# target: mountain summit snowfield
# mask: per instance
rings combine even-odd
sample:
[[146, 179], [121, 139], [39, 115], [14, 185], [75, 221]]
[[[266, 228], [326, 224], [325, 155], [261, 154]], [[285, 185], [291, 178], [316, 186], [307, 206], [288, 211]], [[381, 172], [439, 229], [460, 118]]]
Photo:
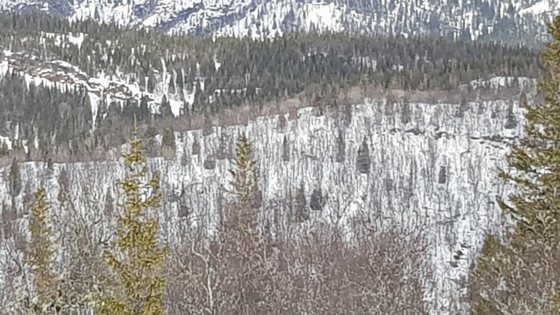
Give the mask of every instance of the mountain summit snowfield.
[[0, 9], [15, 12], [45, 12], [66, 17], [75, 20], [92, 19], [106, 23], [115, 23], [123, 26], [157, 28], [172, 32], [225, 36], [248, 36], [252, 38], [272, 37], [298, 31], [323, 31], [365, 33], [391, 33], [408, 35], [423, 34], [448, 36], [470, 40], [496, 40], [511, 43], [533, 44], [542, 42], [546, 33], [545, 25], [560, 8], [559, 2], [554, 0], [329, 0], [59, 0], [0, 0]]

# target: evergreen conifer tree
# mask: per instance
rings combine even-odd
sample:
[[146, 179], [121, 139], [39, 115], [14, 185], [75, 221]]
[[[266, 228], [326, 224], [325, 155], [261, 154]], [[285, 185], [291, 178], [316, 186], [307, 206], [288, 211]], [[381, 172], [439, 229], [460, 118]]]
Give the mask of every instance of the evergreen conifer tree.
[[16, 197], [21, 192], [22, 188], [21, 182], [20, 167], [18, 162], [16, 158], [13, 158], [12, 163], [10, 167], [9, 180], [10, 178], [10, 192], [12, 196], [12, 197]]
[[560, 259], [560, 190], [558, 186], [560, 179], [560, 19], [558, 16], [548, 28], [553, 41], [547, 44], [542, 55], [549, 73], [539, 81], [539, 89], [546, 94], [545, 103], [527, 107], [525, 135], [506, 158], [511, 170], [501, 172], [500, 177], [515, 186], [515, 192], [509, 195], [508, 202], [498, 198], [499, 207], [515, 219], [515, 227], [507, 232], [504, 243], [491, 234], [486, 241], [471, 280], [471, 314], [478, 314], [558, 314], [560, 305], [558, 297], [560, 274], [558, 263]]
[[18, 287], [15, 293], [18, 300], [12, 310], [18, 315], [75, 314], [80, 309], [84, 310], [93, 308], [88, 292], [80, 295], [62, 273], [55, 271], [54, 260], [56, 252], [55, 247], [57, 242], [55, 238], [55, 232], [48, 222], [48, 214], [51, 209], [47, 199], [45, 187], [41, 186], [34, 195], [34, 200], [29, 219], [30, 240], [27, 242], [24, 252], [25, 261], [29, 269], [31, 277], [31, 286]]
[[28, 245], [26, 253], [27, 260], [33, 279], [33, 284], [36, 295], [35, 299], [31, 299], [27, 307], [29, 310], [40, 311], [44, 310], [55, 302], [55, 276], [52, 270], [52, 265], [55, 253], [54, 248], [54, 232], [48, 225], [47, 218], [50, 207], [47, 201], [45, 188], [42, 185], [34, 195], [34, 204], [32, 207], [30, 217], [30, 228], [31, 238]]
[[309, 210], [308, 210], [306, 201], [304, 185], [302, 181], [295, 197], [295, 210], [294, 208], [295, 214], [291, 217], [293, 217], [294, 222], [300, 223], [305, 221], [309, 219]]
[[357, 162], [356, 161], [358, 171], [362, 174], [369, 174], [370, 170], [371, 162], [369, 150], [369, 147], [367, 143], [366, 138], [364, 138], [362, 143], [358, 151]]
[[230, 171], [232, 178], [230, 184], [236, 196], [235, 201], [230, 207], [231, 212], [230, 215], [231, 226], [237, 228], [241, 228], [243, 234], [253, 240], [258, 239], [258, 218], [259, 210], [255, 206], [255, 200], [258, 190], [258, 168], [255, 160], [252, 159], [252, 147], [245, 135], [242, 135], [237, 144], [236, 157], [234, 166]]
[[228, 205], [229, 212], [222, 233], [222, 249], [228, 260], [236, 265], [235, 269], [239, 271], [237, 275], [231, 275], [225, 282], [229, 281], [236, 287], [234, 295], [237, 302], [236, 308], [246, 314], [252, 309], [259, 309], [258, 315], [272, 313], [266, 301], [270, 296], [266, 290], [272, 286], [268, 277], [266, 244], [263, 236], [259, 229], [259, 214], [260, 210], [257, 201], [259, 195], [258, 180], [258, 169], [257, 162], [252, 157], [253, 153], [251, 145], [246, 136], [242, 135], [237, 143], [236, 158], [230, 173], [232, 178], [230, 185], [235, 196], [234, 201]]
[[105, 262], [115, 275], [117, 280], [114, 286], [105, 287], [105, 295], [100, 297], [100, 307], [97, 314], [116, 315], [164, 315], [162, 297], [166, 281], [164, 269], [169, 250], [168, 245], [160, 245], [158, 239], [159, 219], [150, 215], [149, 209], [161, 207], [162, 192], [153, 192], [159, 190], [159, 178], [155, 175], [148, 183], [144, 180], [148, 173], [147, 165], [141, 149], [141, 141], [137, 139], [138, 130], [135, 122], [134, 131], [134, 139], [131, 143], [131, 150], [123, 156], [130, 174], [127, 178], [119, 182], [119, 187], [124, 190], [125, 200], [120, 206], [122, 210], [117, 219], [117, 239], [112, 244], [112, 250], [105, 250], [104, 255]]

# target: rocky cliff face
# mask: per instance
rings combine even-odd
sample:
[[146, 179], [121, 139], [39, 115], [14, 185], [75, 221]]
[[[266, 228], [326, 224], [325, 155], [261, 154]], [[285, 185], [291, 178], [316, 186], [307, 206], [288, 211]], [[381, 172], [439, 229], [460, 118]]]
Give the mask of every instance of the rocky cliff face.
[[[322, 223], [339, 226], [351, 241], [352, 222], [363, 217], [380, 230], [389, 223], [396, 223], [410, 230], [427, 229], [431, 246], [425, 258], [433, 264], [436, 284], [426, 298], [433, 302], [435, 310], [446, 307], [445, 303], [465, 293], [458, 283], [464, 278], [487, 232], [501, 232], [507, 222], [501, 215], [495, 201], [496, 195], [505, 196], [507, 190], [496, 176], [498, 168], [506, 166], [504, 157], [514, 139], [522, 132], [522, 110], [516, 101], [473, 102], [462, 104], [388, 104], [384, 101], [368, 100], [364, 103], [342, 112], [326, 111], [322, 113], [310, 108], [299, 110], [296, 117], [288, 115], [261, 118], [246, 125], [212, 129], [211, 133], [198, 130], [175, 134], [177, 151], [171, 159], [155, 158], [150, 160], [150, 169], [161, 173], [165, 198], [163, 231], [172, 242], [182, 237], [186, 226], [203, 226], [211, 232], [221, 206], [228, 197], [222, 186], [227, 185], [229, 162], [234, 153], [234, 144], [240, 133], [245, 132], [253, 143], [261, 172], [262, 203], [263, 221], [268, 220], [278, 229], [287, 226], [291, 210], [289, 200], [303, 184], [311, 218], [297, 227], [307, 233]], [[104, 220], [108, 214], [105, 206], [107, 194], [116, 195], [115, 181], [125, 176], [122, 162], [91, 162], [93, 163], [55, 164], [50, 171], [45, 163], [21, 163], [22, 191], [15, 200], [10, 198], [8, 167], [0, 173], [0, 199], [8, 206], [14, 201], [19, 214], [13, 225], [25, 230], [25, 201], [43, 179], [59, 220], [68, 220], [77, 214], [60, 210], [58, 203], [61, 183], [67, 187], [70, 198], [83, 217], [92, 221]], [[59, 179], [63, 169], [68, 175], [67, 182]]]

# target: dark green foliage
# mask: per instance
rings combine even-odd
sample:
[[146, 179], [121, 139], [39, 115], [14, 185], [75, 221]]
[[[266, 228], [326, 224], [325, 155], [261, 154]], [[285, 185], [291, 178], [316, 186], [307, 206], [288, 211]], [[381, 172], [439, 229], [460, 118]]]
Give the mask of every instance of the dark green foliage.
[[156, 127], [152, 124], [153, 125], [149, 125], [146, 130], [144, 136], [146, 138], [151, 138], [155, 137], [158, 133]]
[[[41, 149], [42, 153], [51, 152], [58, 146], [68, 145], [71, 140], [78, 140], [81, 145], [69, 151], [73, 154], [85, 155], [97, 147], [103, 148], [123, 144], [127, 138], [125, 128], [135, 114], [141, 124], [149, 121], [151, 117], [148, 101], [161, 102], [160, 114], [164, 117], [172, 117], [170, 98], [186, 101], [182, 92], [195, 92], [192, 112], [210, 114], [248, 102], [260, 104], [292, 97], [307, 90], [310, 102], [321, 107], [338, 105], [341, 91], [356, 86], [389, 88], [417, 90], [457, 90], [459, 84], [475, 79], [498, 75], [535, 77], [542, 71], [536, 53], [529, 49], [506, 47], [495, 44], [481, 44], [417, 37], [351, 36], [343, 34], [290, 34], [276, 40], [254, 41], [246, 38], [240, 39], [185, 36], [172, 36], [156, 31], [121, 29], [113, 25], [100, 25], [90, 21], [72, 23], [45, 15], [13, 15], [0, 12], [0, 41], [15, 54], [9, 57], [13, 68], [29, 71], [46, 61], [59, 60], [68, 62], [94, 78], [103, 70], [106, 74], [121, 72], [131, 76], [143, 92], [152, 92], [158, 83], [167, 84], [172, 95], [155, 96], [162, 99], [149, 100], [147, 94], [139, 100], [127, 99], [121, 104], [100, 102], [94, 118], [94, 106], [82, 87], [71, 88], [67, 91], [26, 84], [19, 75], [11, 74], [0, 81], [0, 134], [9, 134], [14, 126], [20, 124], [24, 140], [36, 137], [46, 145]], [[63, 35], [85, 33], [85, 38], [80, 47], [63, 38], [46, 38], [44, 31]], [[167, 73], [173, 73], [169, 82], [159, 82], [164, 60]], [[214, 64], [214, 56], [221, 65], [217, 70]], [[403, 71], [394, 70], [396, 65], [403, 66]], [[98, 128], [91, 134], [94, 124]]]
[[231, 207], [238, 211], [242, 211], [247, 213], [251, 213], [252, 218], [238, 218], [244, 220], [252, 220], [251, 226], [252, 225], [256, 225], [258, 221], [256, 218], [259, 210], [255, 205], [256, 196], [259, 191], [258, 180], [259, 172], [256, 160], [253, 159], [253, 149], [251, 144], [243, 133], [237, 143], [236, 154], [236, 158], [234, 162], [234, 166], [229, 171], [232, 178], [230, 185], [235, 193], [236, 197], [236, 202]]
[[411, 120], [412, 110], [411, 110], [409, 101], [405, 99], [402, 105], [401, 116], [401, 123], [406, 124], [408, 124]]
[[19, 195], [22, 189], [21, 176], [20, 171], [20, 167], [18, 161], [14, 158], [10, 167], [9, 179], [10, 187], [10, 192], [13, 198]]
[[447, 168], [444, 166], [440, 166], [438, 176], [438, 183], [441, 184], [445, 184], [447, 181]]
[[511, 102], [508, 107], [508, 109], [505, 126], [503, 127], [506, 129], [514, 129], [516, 128], [518, 123], [515, 115], [513, 112], [513, 105]]
[[195, 138], [192, 145], [192, 154], [195, 155], [199, 155], [200, 153], [201, 147], [200, 149], [200, 144], [198, 140], [198, 138]]
[[173, 117], [173, 112], [172, 114], [171, 106], [166, 96], [164, 94], [160, 103], [161, 103], [160, 113], [162, 117]]
[[503, 211], [514, 218], [516, 226], [506, 234], [505, 244], [492, 235], [487, 238], [471, 281], [471, 313], [476, 315], [497, 314], [557, 314], [560, 310], [560, 273], [557, 265], [560, 260], [560, 191], [558, 185], [560, 178], [560, 96], [558, 92], [560, 68], [560, 15], [549, 27], [549, 32], [553, 39], [546, 47], [542, 54], [548, 73], [539, 81], [539, 89], [546, 95], [544, 104], [525, 106], [527, 110], [526, 116], [525, 135], [513, 148], [507, 159], [510, 169], [501, 172], [500, 177], [517, 188], [508, 197], [507, 202], [498, 197], [498, 204]]
[[4, 156], [8, 154], [9, 154], [9, 149], [8, 144], [4, 141], [0, 141], [0, 157]]
[[466, 100], [463, 96], [463, 98], [461, 98], [460, 104], [458, 109], [456, 115], [457, 118], [461, 118], [465, 115], [464, 114], [468, 109], [468, 105]]
[[[29, 225], [30, 237], [23, 250], [24, 258], [31, 274], [23, 273], [24, 277], [29, 277], [25, 281], [32, 284], [32, 287], [24, 286], [15, 291], [18, 301], [10, 314], [35, 315], [56, 314], [54, 315], [79, 314], [93, 306], [90, 294], [79, 289], [85, 288], [72, 277], [81, 273], [73, 273], [67, 269], [63, 271], [57, 266], [57, 250], [62, 244], [56, 232], [57, 224], [52, 220], [57, 218], [50, 213], [52, 209], [47, 198], [47, 192], [42, 184], [34, 195], [28, 223]], [[88, 249], [82, 247], [79, 255], [88, 255]], [[28, 185], [25, 190], [30, 190]], [[85, 232], [80, 228], [80, 232]], [[90, 280], [93, 275], [89, 275]]]
[[154, 173], [149, 181], [144, 180], [148, 173], [147, 162], [143, 154], [141, 141], [137, 139], [137, 130], [135, 124], [134, 135], [130, 150], [123, 155], [129, 172], [129, 176], [116, 184], [122, 189], [125, 201], [120, 205], [121, 210], [117, 217], [117, 224], [116, 238], [111, 244], [112, 248], [104, 251], [104, 260], [107, 266], [111, 269], [116, 281], [102, 284], [103, 293], [98, 298], [100, 304], [96, 314], [127, 315], [132, 314], [155, 315], [163, 315], [164, 311], [162, 303], [162, 298], [167, 280], [165, 269], [166, 262], [169, 252], [168, 244], [162, 244], [161, 238], [159, 234], [159, 217], [154, 215], [153, 210], [159, 210], [162, 203], [162, 194], [160, 190], [160, 176]]
[[64, 168], [60, 173], [58, 177], [58, 181], [59, 191], [57, 198], [59, 202], [63, 202], [68, 200], [68, 196], [71, 192], [70, 191], [70, 186], [68, 172]]
[[190, 158], [191, 158], [187, 152], [186, 148], [184, 148], [180, 159], [180, 165], [184, 167], [188, 165]]
[[292, 216], [292, 222], [301, 223], [309, 219], [309, 210], [307, 206], [304, 187], [303, 182], [302, 182], [297, 192], [295, 199]]
[[311, 196], [310, 203], [310, 208], [313, 210], [317, 211], [321, 211], [326, 203], [326, 197], [324, 196], [323, 195], [321, 187], [319, 186], [318, 188], [314, 190]]
[[175, 151], [176, 147], [175, 135], [172, 128], [166, 128], [162, 136], [162, 145], [165, 147], [167, 147]]
[[208, 170], [212, 170], [215, 169], [216, 165], [216, 159], [214, 156], [210, 155], [211, 156], [206, 157], [203, 164], [203, 167]]
[[342, 130], [339, 130], [338, 133], [337, 141], [336, 142], [337, 146], [336, 157], [336, 162], [341, 163], [343, 163], [345, 159], [345, 154], [346, 146], [344, 134]]
[[290, 159], [290, 149], [289, 144], [285, 135], [283, 139], [282, 150], [282, 160], [286, 162], [288, 162]]
[[369, 147], [367, 143], [366, 139], [365, 137], [358, 151], [358, 154], [356, 164], [358, 172], [362, 174], [369, 174], [371, 166], [371, 160], [369, 151]]
[[227, 149], [226, 147], [227, 141], [223, 132], [220, 137], [218, 146], [216, 154], [216, 158], [219, 160], [223, 160], [226, 159], [226, 153]]

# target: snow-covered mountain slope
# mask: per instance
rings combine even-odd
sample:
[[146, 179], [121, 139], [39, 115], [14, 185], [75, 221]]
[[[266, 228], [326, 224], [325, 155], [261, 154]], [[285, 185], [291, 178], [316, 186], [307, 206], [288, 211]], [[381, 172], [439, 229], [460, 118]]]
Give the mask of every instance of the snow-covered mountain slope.
[[[100, 101], [107, 104], [116, 103], [125, 104], [127, 100], [139, 101], [144, 97], [153, 113], [157, 113], [163, 96], [167, 97], [174, 115], [178, 116], [185, 106], [192, 105], [194, 97], [193, 87], [187, 87], [174, 93], [169, 92], [167, 86], [164, 82], [168, 82], [171, 74], [165, 72], [156, 74], [157, 83], [153, 93], [146, 91], [147, 89], [138, 82], [136, 76], [124, 73], [105, 74], [103, 71], [92, 77], [76, 66], [61, 60], [41, 60], [25, 52], [13, 53], [5, 50], [0, 56], [0, 81], [3, 77], [15, 75], [24, 77], [28, 86], [30, 85], [55, 88], [63, 91], [85, 89], [92, 105], [92, 115], [96, 118]], [[183, 94], [181, 99], [179, 94]]]
[[429, 34], [451, 36], [465, 39], [498, 40], [510, 43], [517, 42], [531, 44], [542, 40], [546, 32], [544, 25], [555, 14], [559, 12], [560, 6], [557, 0], [413, 0], [406, 1], [392, 0], [71, 0], [0, 0], [0, 9], [18, 12], [46, 12], [75, 19], [93, 19], [102, 22], [138, 27], [152, 27], [170, 31], [225, 36], [249, 36], [255, 38], [270, 37], [296, 31], [323, 31], [371, 33]]
[[[425, 295], [433, 304], [434, 314], [447, 314], [448, 302], [458, 303], [457, 297], [465, 293], [459, 284], [465, 276], [487, 232], [501, 232], [506, 223], [495, 202], [496, 195], [506, 196], [507, 189], [496, 176], [498, 167], [505, 167], [504, 156], [515, 138], [521, 133], [523, 112], [516, 101], [470, 102], [462, 106], [455, 104], [422, 104], [398, 105], [372, 100], [352, 108], [350, 117], [344, 110], [335, 118], [332, 112], [322, 116], [310, 108], [301, 109], [294, 115], [263, 117], [244, 126], [214, 127], [211, 133], [196, 130], [175, 134], [177, 152], [171, 159], [155, 158], [149, 161], [151, 171], [160, 171], [164, 196], [163, 233], [172, 241], [185, 236], [185, 225], [213, 227], [217, 219], [216, 213], [227, 195], [221, 187], [227, 185], [230, 162], [220, 157], [233, 155], [234, 143], [241, 132], [246, 132], [255, 149], [255, 155], [259, 162], [263, 203], [262, 210], [265, 220], [281, 217], [272, 225], [278, 228], [286, 225], [289, 212], [289, 196], [295, 196], [299, 187], [303, 184], [309, 205], [313, 204], [310, 220], [299, 225], [302, 230], [311, 229], [321, 223], [332, 224], [333, 213], [342, 215], [340, 228], [349, 229], [354, 218], [365, 216], [379, 229], [389, 222], [395, 222], [409, 229], [427, 228], [432, 246], [425, 257], [434, 264], [436, 286]], [[14, 200], [20, 216], [14, 224], [22, 229], [26, 228], [24, 201], [43, 179], [58, 220], [64, 220], [70, 213], [58, 210], [59, 176], [63, 169], [68, 173], [68, 194], [83, 216], [93, 221], [106, 220], [105, 204], [108, 192], [116, 196], [115, 181], [124, 177], [124, 169], [122, 162], [103, 162], [56, 164], [50, 170], [45, 163], [21, 163], [21, 176], [24, 189], [15, 200], [9, 197], [9, 168], [0, 171], [0, 202], [9, 206]], [[361, 173], [357, 167], [358, 151], [364, 140], [369, 148], [370, 173]], [[453, 256], [459, 249], [465, 254], [457, 260]], [[108, 227], [100, 225], [100, 231]]]
[[[147, 105], [152, 113], [157, 113], [161, 111], [162, 100], [166, 99], [174, 116], [178, 116], [182, 113], [191, 109], [196, 95], [196, 83], [192, 86], [188, 85], [171, 91], [167, 83], [173, 75], [161, 60], [164, 71], [154, 71], [154, 89], [150, 92], [137, 75], [125, 73], [118, 71], [110, 74], [102, 71], [94, 75], [89, 75], [82, 69], [65, 61], [59, 60], [42, 60], [36, 56], [25, 52], [13, 52], [6, 50], [0, 53], [0, 83], [4, 78], [16, 76], [24, 78], [28, 91], [30, 86], [55, 89], [61, 91], [76, 91], [85, 90], [91, 107], [91, 114], [93, 118], [100, 117], [99, 121], [94, 120], [93, 129], [97, 128], [99, 123], [107, 117], [107, 108], [116, 103], [124, 107], [130, 102], [141, 103], [142, 99], [146, 100]], [[497, 76], [486, 79], [479, 79], [463, 84], [459, 88], [465, 91], [483, 88], [489, 90], [507, 89], [516, 86], [519, 90], [531, 91], [535, 89], [536, 85], [535, 79], [524, 77], [512, 77]], [[19, 139], [23, 140], [26, 148], [28, 143], [35, 143], [34, 148], [38, 147], [37, 141], [32, 139], [22, 139], [17, 133], [17, 129], [12, 128], [12, 132], [3, 134], [0, 130], [0, 146], [5, 143], [8, 149], [12, 149], [12, 141]], [[77, 36], [68, 36], [75, 45], [80, 45], [81, 41], [87, 35], [81, 34]], [[211, 96], [224, 90], [205, 91]], [[203, 81], [199, 84], [203, 92], [206, 88]], [[55, 38], [61, 35], [51, 34]]]

